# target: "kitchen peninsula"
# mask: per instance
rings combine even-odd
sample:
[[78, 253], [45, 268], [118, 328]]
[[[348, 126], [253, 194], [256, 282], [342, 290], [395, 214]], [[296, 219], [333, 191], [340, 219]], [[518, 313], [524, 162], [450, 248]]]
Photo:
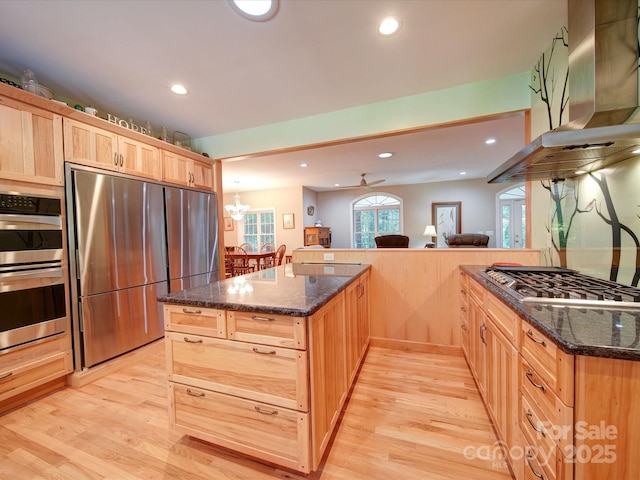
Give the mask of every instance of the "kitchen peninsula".
[[306, 473], [316, 470], [321, 461], [369, 343], [369, 266], [357, 264], [299, 264], [285, 265], [158, 297], [165, 304], [164, 313], [171, 426], [186, 434], [271, 463]]
[[581, 479], [592, 480], [607, 478], [640, 478], [640, 467], [634, 455], [640, 447], [640, 417], [633, 403], [640, 393], [640, 311], [637, 307], [563, 303], [519, 302], [508, 291], [483, 275], [484, 266], [460, 265], [462, 347], [479, 390], [517, 478]]

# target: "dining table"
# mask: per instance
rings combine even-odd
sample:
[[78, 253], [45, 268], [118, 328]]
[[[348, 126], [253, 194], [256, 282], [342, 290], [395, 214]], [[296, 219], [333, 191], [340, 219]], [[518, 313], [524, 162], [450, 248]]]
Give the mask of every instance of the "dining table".
[[[269, 251], [267, 252], [247, 252], [246, 255], [250, 263], [254, 264], [256, 266], [256, 270], [260, 270], [266, 268], [267, 266], [271, 266], [275, 263], [271, 261], [271, 265], [267, 265], [266, 260], [270, 258], [275, 260], [276, 251]], [[232, 251], [226, 250], [225, 255], [228, 259], [243, 258], [244, 254], [240, 253], [236, 253]]]

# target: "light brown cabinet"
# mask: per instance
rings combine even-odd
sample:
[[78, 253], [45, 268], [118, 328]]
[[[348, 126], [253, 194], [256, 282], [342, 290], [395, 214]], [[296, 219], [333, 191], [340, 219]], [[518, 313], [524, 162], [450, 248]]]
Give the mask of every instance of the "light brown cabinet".
[[308, 318], [256, 312], [186, 307], [175, 305], [164, 305], [171, 425], [186, 434], [288, 468], [306, 473], [316, 470], [328, 446], [351, 384], [369, 343], [368, 271], [364, 273]]
[[213, 166], [205, 161], [200, 161], [164, 150], [162, 150], [162, 166], [163, 174], [162, 179], [168, 182], [196, 188], [206, 189], [210, 190], [213, 189]]
[[136, 140], [87, 124], [71, 119], [64, 118], [64, 141], [65, 161], [129, 174], [157, 180], [162, 180], [162, 166], [157, 148]]
[[519, 318], [508, 309], [502, 309], [493, 303], [494, 299], [479, 283], [464, 274], [462, 281], [461, 296], [466, 299], [461, 300], [461, 306], [468, 309], [468, 348], [465, 354], [481, 395], [486, 405], [506, 453], [514, 471], [518, 468], [506, 450], [517, 444], [519, 440], [518, 423], [516, 414], [518, 403], [518, 392], [517, 376], [518, 356], [517, 349], [512, 340], [518, 336], [517, 326]]
[[357, 370], [366, 352], [370, 337], [369, 308], [369, 272], [365, 272], [354, 282], [347, 287], [346, 292], [346, 300], [347, 316], [345, 325], [346, 329], [347, 350], [346, 355], [347, 375], [351, 384], [357, 374]]
[[[72, 372], [73, 368], [70, 340], [70, 335], [66, 333], [49, 340], [5, 353], [0, 358], [0, 413], [23, 403], [50, 390], [64, 386], [66, 382], [66, 375]], [[44, 390], [38, 387], [46, 386], [47, 384], [51, 385]]]
[[[499, 299], [465, 273], [460, 283], [469, 282], [467, 302], [483, 310], [484, 317], [471, 306], [469, 317], [470, 335], [467, 359], [517, 480], [599, 480], [605, 478], [640, 478], [640, 465], [634, 457], [640, 446], [640, 417], [634, 414], [634, 401], [640, 394], [640, 362], [615, 358], [574, 355], [565, 352], [541, 330], [520, 317]], [[474, 343], [473, 324], [480, 324], [485, 321], [487, 347], [486, 368], [481, 354], [477, 352], [482, 341]], [[479, 327], [475, 326], [475, 336], [479, 337]]]
[[64, 180], [63, 168], [62, 117], [7, 97], [0, 96], [0, 178], [26, 182], [62, 186]]
[[327, 248], [331, 248], [331, 233], [329, 227], [305, 227], [304, 232], [304, 245], [307, 246], [319, 245]]

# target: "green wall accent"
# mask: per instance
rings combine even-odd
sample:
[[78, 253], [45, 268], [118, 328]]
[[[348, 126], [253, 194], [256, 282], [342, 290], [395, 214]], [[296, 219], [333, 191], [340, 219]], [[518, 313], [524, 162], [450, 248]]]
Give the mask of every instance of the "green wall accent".
[[196, 151], [207, 152], [211, 158], [224, 158], [254, 153], [372, 135], [468, 119], [530, 108], [531, 100], [529, 91], [530, 71], [519, 74], [386, 101], [273, 124], [196, 139], [194, 143]]

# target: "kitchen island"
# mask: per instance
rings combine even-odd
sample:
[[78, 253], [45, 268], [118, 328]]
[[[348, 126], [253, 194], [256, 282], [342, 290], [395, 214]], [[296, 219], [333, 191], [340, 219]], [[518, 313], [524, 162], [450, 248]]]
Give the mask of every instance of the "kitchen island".
[[369, 266], [356, 264], [288, 264], [162, 296], [157, 299], [165, 303], [164, 311], [171, 426], [186, 434], [274, 464], [305, 473], [316, 470], [321, 461], [369, 343]]
[[633, 455], [640, 449], [640, 414], [633, 404], [640, 394], [640, 310], [634, 307], [584, 306], [519, 302], [503, 288], [480, 274], [484, 266], [461, 265], [460, 272], [462, 347], [471, 370], [503, 445], [505, 458], [509, 461], [517, 479], [531, 478], [596, 480], [606, 478], [640, 478], [640, 464]]

